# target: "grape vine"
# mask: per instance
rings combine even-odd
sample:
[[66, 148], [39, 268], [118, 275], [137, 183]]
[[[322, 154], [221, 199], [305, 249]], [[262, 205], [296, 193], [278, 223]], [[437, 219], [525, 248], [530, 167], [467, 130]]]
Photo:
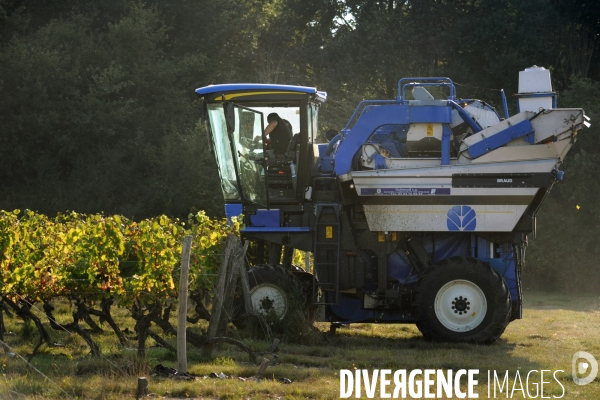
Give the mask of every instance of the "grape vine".
[[92, 331], [99, 329], [89, 315], [98, 316], [109, 322], [123, 344], [124, 339], [110, 315], [110, 306], [118, 301], [120, 306], [129, 308], [138, 322], [158, 309], [163, 316], [165, 307], [170, 309], [177, 300], [182, 243], [184, 235], [192, 235], [193, 241], [190, 262], [189, 287], [191, 292], [206, 291], [214, 286], [226, 235], [239, 233], [239, 223], [234, 219], [231, 225], [226, 219], [218, 220], [211, 219], [202, 212], [190, 216], [186, 222], [161, 216], [136, 222], [121, 216], [89, 215], [72, 212], [52, 218], [29, 210], [0, 211], [0, 297], [23, 318], [33, 319], [40, 330], [40, 337], [49, 340], [40, 321], [30, 310], [33, 304], [41, 302], [54, 330], [65, 328], [54, 323], [52, 301], [60, 297], [73, 301], [77, 307], [73, 323], [68, 325], [67, 329], [82, 335], [94, 353], [99, 352], [92, 338], [77, 325], [82, 319], [92, 327]]

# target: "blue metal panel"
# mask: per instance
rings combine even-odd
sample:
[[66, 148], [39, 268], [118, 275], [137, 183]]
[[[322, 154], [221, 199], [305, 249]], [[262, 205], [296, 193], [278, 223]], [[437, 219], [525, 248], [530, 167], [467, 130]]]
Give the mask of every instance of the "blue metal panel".
[[409, 123], [441, 123], [448, 124], [452, 122], [452, 108], [449, 106], [413, 106], [409, 108]]
[[[329, 144], [327, 143], [320, 143], [316, 146], [318, 147], [319, 155], [322, 156], [326, 155], [326, 149], [327, 149]], [[337, 136], [337, 134], [332, 140], [330, 143], [334, 141]]]
[[335, 173], [339, 176], [351, 172], [352, 158], [378, 126], [389, 124], [407, 124], [409, 121], [409, 107], [406, 105], [392, 104], [394, 105], [384, 105], [373, 108], [369, 112], [362, 114], [353, 127], [345, 136], [338, 149], [336, 155]]
[[257, 210], [255, 215], [250, 215], [250, 222], [253, 227], [274, 227], [279, 228], [281, 224], [280, 223], [280, 212], [278, 209], [270, 210], [262, 209]]
[[501, 254], [501, 258], [484, 258], [479, 260], [487, 263], [502, 276], [506, 283], [510, 293], [511, 301], [519, 301], [518, 289], [518, 285], [516, 277], [515, 262], [512, 252]]
[[280, 91], [289, 91], [310, 94], [316, 94], [326, 99], [327, 95], [326, 92], [317, 91], [317, 89], [313, 87], [309, 87], [289, 85], [262, 84], [246, 83], [237, 83], [235, 84], [226, 84], [206, 86], [196, 89], [197, 94], [201, 95], [234, 91], [252, 91], [257, 90]]
[[330, 174], [332, 171], [333, 173], [335, 161], [333, 157], [327, 156], [325, 157], [320, 157], [319, 160], [319, 172], [323, 173], [324, 174]]
[[319, 154], [322, 156], [329, 156], [332, 152], [337, 142], [342, 138], [342, 134], [340, 133], [333, 138], [331, 140], [326, 146], [325, 150], [323, 152], [321, 149], [321, 145], [319, 145]]
[[474, 120], [472, 116], [467, 113], [460, 105], [453, 101], [449, 101], [450, 105], [456, 110], [463, 121], [472, 129], [473, 133], [476, 133], [481, 131], [482, 129], [478, 123]]
[[[436, 233], [434, 234], [425, 234], [421, 240], [426, 252], [431, 256], [433, 263], [436, 263], [444, 259], [454, 256], [461, 256], [465, 257], [470, 255], [470, 244], [471, 234], [449, 233]], [[391, 280], [395, 280], [397, 284], [401, 284], [406, 281], [406, 286], [411, 286], [418, 281], [419, 275], [414, 271], [411, 263], [405, 255], [404, 251], [398, 250], [389, 256], [388, 261], [388, 274]], [[417, 276], [411, 276], [411, 270], [413, 275]], [[375, 291], [376, 285], [373, 285]]]
[[362, 300], [354, 297], [345, 293], [340, 293], [339, 296], [338, 304], [329, 306], [330, 311], [338, 317], [333, 320], [347, 323], [364, 322], [392, 323], [395, 322], [413, 322], [414, 320], [411, 312], [406, 310], [394, 309], [380, 310], [382, 309], [364, 309]]
[[332, 150], [334, 145], [338, 141], [341, 136], [338, 134], [328, 143], [317, 144], [318, 154], [318, 168], [321, 173], [332, 173], [334, 166], [334, 158], [330, 156]]
[[480, 157], [488, 152], [504, 145], [515, 139], [523, 137], [533, 132], [534, 132], [533, 128], [529, 120], [525, 120], [509, 127], [508, 128], [469, 146], [468, 151], [469, 155], [474, 158]]
[[532, 132], [524, 136], [523, 137], [522, 139], [530, 144], [535, 144], [535, 137], [534, 132]]
[[450, 140], [453, 134], [450, 128], [447, 124], [443, 124], [443, 130], [441, 148], [441, 165], [450, 165]]
[[504, 272], [499, 271], [506, 283], [509, 289], [511, 295], [511, 299], [515, 301], [519, 300], [519, 291], [517, 279], [516, 268], [516, 263], [512, 245], [510, 244], [505, 244], [498, 249], [499, 259], [503, 261], [504, 267]]
[[392, 285], [396, 285], [400, 286], [403, 285], [409, 287], [415, 287], [420, 279], [420, 275], [415, 271], [411, 263], [403, 250], [398, 250], [389, 255], [388, 260], [388, 281], [393, 281]]
[[[470, 252], [476, 241], [480, 250], [478, 258], [487, 263], [502, 276], [506, 283], [513, 301], [519, 301], [514, 255], [512, 247], [509, 243], [505, 248], [499, 248], [496, 257], [490, 253], [490, 241], [470, 234], [437, 233], [433, 235], [425, 235], [422, 240], [425, 249], [431, 256], [434, 263], [453, 256], [464, 256], [475, 255]], [[330, 310], [334, 315], [333, 320], [343, 322], [406, 322], [414, 320], [412, 314], [403, 310], [364, 309], [362, 300], [345, 293], [340, 293], [338, 304], [330, 306]], [[418, 273], [411, 274], [412, 265], [401, 250], [391, 254], [388, 260], [388, 274], [394, 285], [401, 285], [404, 281], [406, 287], [414, 287], [418, 282]], [[370, 281], [365, 285], [375, 291], [377, 286]]]
[[365, 100], [360, 103], [359, 104], [350, 118], [346, 126], [342, 131], [347, 130], [349, 130], [355, 118], [359, 115], [359, 110], [362, 114], [362, 110], [363, 106], [366, 108], [371, 104], [381, 105], [388, 104], [394, 104], [397, 102], [393, 100]]
[[477, 237], [477, 258], [482, 259], [494, 258], [490, 251], [490, 242], [487, 240], [481, 237]]
[[231, 225], [232, 222], [231, 219], [232, 217], [236, 217], [242, 214], [243, 210], [243, 208], [242, 204], [237, 203], [239, 204], [225, 204], [224, 209], [225, 207], [225, 212], [227, 219]]
[[250, 233], [254, 232], [267, 233], [284, 233], [301, 232], [299, 233], [306, 232], [310, 232], [312, 228], [306, 227], [246, 227], [246, 228], [239, 230], [243, 233]]
[[384, 158], [381, 154], [377, 154], [373, 156], [373, 160], [375, 161], [375, 168], [376, 170], [383, 169], [387, 169], [387, 166], [385, 160], [385, 156]]
[[515, 301], [519, 301], [518, 286], [516, 275], [516, 267], [512, 245], [508, 244], [505, 244], [497, 250], [497, 256], [490, 252], [490, 241], [480, 237], [477, 237], [477, 258], [487, 263], [503, 277], [508, 287], [511, 296], [511, 300]]

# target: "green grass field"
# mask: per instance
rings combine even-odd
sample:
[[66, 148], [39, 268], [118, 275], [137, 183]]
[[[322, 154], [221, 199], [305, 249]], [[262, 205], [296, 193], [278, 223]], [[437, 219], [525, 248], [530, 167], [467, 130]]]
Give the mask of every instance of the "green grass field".
[[[52, 339], [62, 346], [56, 347], [43, 346], [30, 363], [49, 378], [44, 378], [18, 357], [0, 354], [0, 399], [39, 399], [62, 398], [118, 399], [135, 397], [138, 376], [148, 376], [150, 398], [217, 398], [221, 399], [264, 398], [340, 398], [340, 369], [405, 369], [409, 372], [415, 369], [479, 369], [477, 392], [480, 398], [488, 398], [487, 370], [495, 371], [503, 378], [506, 370], [510, 371], [509, 395], [497, 393], [495, 398], [510, 398], [514, 378], [518, 370], [524, 387], [528, 371], [552, 370], [545, 376], [544, 397], [561, 397], [565, 399], [600, 399], [600, 375], [589, 385], [579, 386], [574, 383], [571, 373], [572, 356], [577, 351], [586, 351], [600, 360], [600, 298], [596, 296], [526, 293], [524, 319], [511, 323], [499, 341], [489, 347], [464, 344], [438, 344], [425, 342], [414, 325], [385, 325], [357, 324], [339, 328], [335, 336], [327, 337], [328, 324], [315, 324], [319, 330], [311, 336], [309, 344], [281, 343], [277, 364], [267, 369], [266, 378], [259, 382], [239, 379], [254, 376], [258, 367], [249, 362], [247, 355], [228, 345], [214, 351], [212, 360], [202, 359], [201, 351], [188, 345], [188, 371], [201, 377], [193, 381], [181, 381], [151, 375], [156, 364], [177, 368], [176, 355], [162, 348], [152, 346], [144, 363], [136, 360], [136, 342], [131, 339], [131, 348], [121, 348], [108, 326], [104, 326], [106, 333], [93, 336], [102, 348], [102, 358], [90, 358], [89, 349], [78, 335], [63, 332], [51, 331]], [[4, 339], [19, 355], [29, 356], [37, 340], [35, 329], [14, 318], [5, 318], [8, 334]], [[233, 329], [230, 336], [242, 340], [256, 351], [267, 351], [268, 343], [248, 338]], [[65, 323], [69, 318], [69, 303], [60, 303], [56, 316], [64, 315]], [[530, 394], [535, 395], [535, 384], [540, 382], [540, 373], [532, 373], [529, 383]], [[134, 321], [121, 318], [119, 325], [132, 331]], [[208, 377], [212, 372], [223, 373], [232, 378], [222, 379]], [[511, 398], [527, 398], [522, 391], [516, 389]], [[557, 370], [564, 370], [556, 374], [560, 385], [551, 376]], [[292, 384], [283, 384], [278, 380], [289, 378]], [[460, 385], [466, 391], [466, 379]], [[265, 354], [266, 358], [273, 359], [273, 354]], [[175, 337], [167, 339], [175, 345]], [[393, 392], [393, 382], [387, 393]], [[378, 389], [374, 398], [380, 398]], [[155, 345], [149, 338], [148, 345]], [[362, 398], [366, 398], [363, 388]]]

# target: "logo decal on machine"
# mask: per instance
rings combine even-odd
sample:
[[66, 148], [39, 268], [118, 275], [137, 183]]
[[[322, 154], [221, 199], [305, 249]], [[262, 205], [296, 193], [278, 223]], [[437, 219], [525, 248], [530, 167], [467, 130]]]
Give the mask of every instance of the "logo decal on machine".
[[474, 231], [476, 227], [476, 211], [469, 206], [454, 206], [448, 211], [447, 216], [447, 226], [449, 231]]
[[359, 195], [366, 196], [371, 196], [375, 195], [386, 196], [413, 196], [436, 195], [450, 195], [450, 188], [362, 188]]

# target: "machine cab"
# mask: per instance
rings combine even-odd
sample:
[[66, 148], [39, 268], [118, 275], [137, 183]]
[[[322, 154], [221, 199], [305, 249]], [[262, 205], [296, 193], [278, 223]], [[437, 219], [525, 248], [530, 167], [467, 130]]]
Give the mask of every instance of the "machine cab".
[[[309, 179], [312, 165], [312, 146], [317, 134], [318, 107], [326, 98], [326, 94], [310, 87], [264, 84], [225, 84], [202, 87], [195, 91], [203, 99], [203, 115], [207, 118], [211, 144], [218, 166], [227, 215], [237, 215], [248, 210], [279, 208], [284, 205], [299, 205], [304, 202], [306, 185]], [[267, 125], [267, 116], [276, 112], [290, 134], [283, 144], [276, 146], [270, 145], [263, 134]]]

